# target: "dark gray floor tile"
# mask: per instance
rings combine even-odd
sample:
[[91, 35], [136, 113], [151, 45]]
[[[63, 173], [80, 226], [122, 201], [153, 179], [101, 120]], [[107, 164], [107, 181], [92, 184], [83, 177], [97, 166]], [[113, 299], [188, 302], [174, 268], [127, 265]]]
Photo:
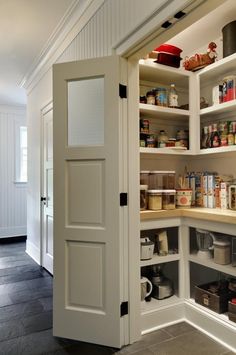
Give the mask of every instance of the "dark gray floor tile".
[[172, 338], [172, 336], [165, 332], [161, 330], [157, 330], [157, 331], [142, 336], [141, 340], [125, 347], [120, 350], [119, 354], [133, 354], [133, 353], [138, 351], [142, 351], [146, 349], [151, 345], [157, 344], [161, 342], [165, 341]]
[[25, 282], [27, 281], [24, 281], [20, 282], [12, 283], [8, 284], [0, 285], [0, 295], [2, 295], [17, 292], [22, 291], [26, 289], [26, 285]]
[[40, 288], [50, 286], [52, 287], [53, 281], [52, 277], [44, 277], [46, 278], [42, 278], [31, 280], [24, 281], [28, 289], [31, 290]]
[[195, 328], [189, 324], [185, 322], [181, 322], [164, 328], [162, 329], [165, 331], [169, 334], [174, 337], [196, 330], [196, 328]]
[[22, 325], [23, 323], [24, 334], [27, 334], [44, 330], [52, 328], [52, 312], [50, 311], [48, 312], [46, 312], [31, 316], [25, 317], [21, 319]]
[[221, 355], [225, 348], [208, 337], [196, 330], [195, 331], [189, 332], [174, 338], [161, 343], [157, 345], [150, 346], [150, 348], [154, 353], [156, 355], [198, 355]]
[[12, 261], [1, 263], [0, 264], [0, 269], [15, 267], [20, 266], [31, 264], [33, 264], [33, 261], [32, 261], [28, 259], [26, 260], [20, 260]]
[[8, 294], [2, 294], [4, 295], [0, 295], [0, 307], [8, 306], [9, 305], [13, 304], [13, 303]]
[[13, 303], [20, 303], [27, 302], [32, 300], [39, 299], [43, 297], [47, 297], [52, 296], [52, 288], [48, 286], [49, 287], [43, 287], [39, 289], [36, 289], [30, 290], [26, 288], [26, 289], [22, 291], [9, 293], [9, 296]]
[[60, 349], [62, 348], [61, 343], [58, 339], [53, 337], [50, 329], [45, 331], [39, 332], [19, 337], [14, 339], [1, 342], [0, 354], [9, 355], [37, 355]]
[[45, 298], [41, 298], [37, 300], [42, 304], [44, 311], [49, 311], [53, 309], [53, 301], [52, 297], [43, 297]]
[[33, 264], [29, 264], [31, 265], [26, 265], [12, 268], [8, 268], [2, 269], [0, 271], [0, 276], [6, 276], [14, 274], [20, 274], [26, 272], [34, 272], [42, 269], [37, 265]]
[[[5, 340], [15, 338], [20, 336], [24, 334], [24, 330], [22, 326], [22, 324], [20, 320], [12, 320], [14, 321], [9, 321], [1, 323], [0, 324], [0, 342], [4, 341]], [[1, 342], [0, 344], [0, 355], [1, 353]]]
[[37, 271], [33, 271], [17, 273], [14, 275], [1, 276], [0, 279], [0, 284], [4, 284], [18, 282], [26, 280], [30, 280], [44, 277], [40, 271], [38, 269]]
[[38, 314], [44, 311], [42, 304], [37, 300], [32, 302], [26, 303], [21, 303], [8, 306], [0, 308], [0, 322], [3, 322], [8, 320], [17, 319], [21, 318], [23, 316], [37, 314]]

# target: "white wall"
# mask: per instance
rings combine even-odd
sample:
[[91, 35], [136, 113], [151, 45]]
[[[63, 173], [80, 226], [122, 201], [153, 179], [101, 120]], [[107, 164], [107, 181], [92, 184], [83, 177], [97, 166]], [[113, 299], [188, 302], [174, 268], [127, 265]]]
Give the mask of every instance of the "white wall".
[[16, 149], [15, 145], [16, 139], [16, 129], [21, 125], [26, 125], [26, 107], [2, 106], [0, 104], [0, 197], [0, 238], [7, 237], [18, 236], [27, 234], [26, 223], [27, 214], [26, 207], [26, 202], [27, 184], [17, 184], [15, 181], [15, 167]]

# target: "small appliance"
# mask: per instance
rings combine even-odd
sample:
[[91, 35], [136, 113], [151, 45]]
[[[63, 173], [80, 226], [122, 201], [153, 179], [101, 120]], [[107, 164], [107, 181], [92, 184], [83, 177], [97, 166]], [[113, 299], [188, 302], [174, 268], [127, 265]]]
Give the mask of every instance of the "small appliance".
[[148, 260], [152, 258], [153, 257], [154, 247], [154, 242], [150, 241], [151, 240], [147, 237], [144, 237], [140, 238], [140, 256], [141, 260]]
[[155, 265], [153, 266], [152, 267], [152, 275], [151, 280], [153, 287], [153, 288], [151, 296], [156, 299], [161, 300], [170, 297], [174, 294], [173, 282], [165, 276], [163, 274], [161, 265]]
[[213, 246], [213, 242], [215, 241], [215, 237], [214, 234], [208, 231], [200, 229], [196, 229], [196, 238], [198, 249], [197, 256], [204, 259], [209, 259], [213, 258], [213, 252], [212, 254]]

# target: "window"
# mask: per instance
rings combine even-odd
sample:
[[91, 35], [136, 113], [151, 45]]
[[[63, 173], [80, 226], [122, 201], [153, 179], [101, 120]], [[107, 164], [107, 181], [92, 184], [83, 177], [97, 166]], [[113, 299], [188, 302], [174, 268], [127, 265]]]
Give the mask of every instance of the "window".
[[15, 182], [18, 183], [26, 183], [27, 181], [27, 127], [23, 126], [19, 126], [17, 127], [16, 138], [16, 173]]

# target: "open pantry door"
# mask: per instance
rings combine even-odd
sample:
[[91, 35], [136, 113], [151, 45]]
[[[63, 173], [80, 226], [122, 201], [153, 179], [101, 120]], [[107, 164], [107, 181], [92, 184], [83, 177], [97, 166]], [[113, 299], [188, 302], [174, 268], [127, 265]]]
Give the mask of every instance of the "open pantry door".
[[127, 76], [126, 61], [116, 56], [53, 65], [53, 94], [54, 116], [53, 123], [54, 149], [54, 286], [53, 323], [54, 335], [109, 346], [120, 347], [128, 342], [127, 283], [128, 274], [126, 253], [128, 240], [127, 233], [127, 178], [126, 153], [127, 141], [126, 137], [127, 125], [127, 101], [124, 97]]

